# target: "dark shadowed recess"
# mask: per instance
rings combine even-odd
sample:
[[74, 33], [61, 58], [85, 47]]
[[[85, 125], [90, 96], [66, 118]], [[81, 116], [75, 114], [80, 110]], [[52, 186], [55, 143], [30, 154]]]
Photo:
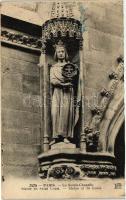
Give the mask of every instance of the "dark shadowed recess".
[[15, 18], [9, 16], [1, 15], [1, 23], [2, 27], [10, 28], [11, 29], [26, 33], [27, 34], [37, 37], [41, 37], [42, 33], [42, 31], [41, 26], [40, 26], [27, 22], [17, 19], [13, 19]]
[[115, 142], [115, 150], [114, 148], [116, 161], [117, 169], [117, 177], [124, 177], [125, 169], [125, 139], [124, 141], [125, 137], [125, 123], [124, 121], [117, 135]]

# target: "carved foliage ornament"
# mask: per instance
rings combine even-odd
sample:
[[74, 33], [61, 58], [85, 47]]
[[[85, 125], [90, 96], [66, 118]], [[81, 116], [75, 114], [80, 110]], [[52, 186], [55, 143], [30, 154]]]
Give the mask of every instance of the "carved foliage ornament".
[[98, 140], [99, 138], [100, 132], [96, 130], [95, 131], [91, 128], [87, 127], [85, 127], [85, 139], [87, 151], [97, 151]]
[[49, 170], [48, 174], [49, 178], [52, 177], [58, 179], [63, 178], [61, 179], [66, 179], [66, 178], [68, 179], [75, 178], [79, 177], [81, 172], [80, 173], [80, 169], [77, 169], [73, 164], [73, 166], [68, 164], [66, 165], [61, 165], [53, 167]]
[[72, 18], [67, 18], [63, 17], [65, 18], [57, 18], [49, 20], [46, 22], [45, 23], [42, 27], [42, 41], [45, 42], [48, 40], [52, 39], [53, 38], [58, 38], [59, 36], [62, 37], [66, 37], [66, 36], [71, 38], [82, 39], [82, 27], [80, 22], [79, 21]]
[[82, 179], [86, 177], [115, 177], [116, 175], [116, 166], [111, 163], [107, 162], [102, 164], [99, 162], [93, 164], [89, 162], [90, 163], [76, 164], [71, 164], [73, 165], [66, 163], [68, 164], [60, 164], [49, 167], [48, 165], [48, 168], [43, 166], [39, 167], [41, 168], [39, 174], [39, 176], [43, 179], [47, 178], [50, 179], [74, 179], [72, 178], [78, 179]]
[[35, 49], [40, 49], [42, 45], [41, 42], [41, 40], [37, 38], [25, 35], [12, 32], [6, 30], [2, 30], [1, 33], [1, 37], [2, 41], [8, 41], [16, 44], [23, 45], [28, 47], [37, 48]]
[[98, 143], [99, 135], [100, 134], [99, 130], [99, 126], [104, 114], [109, 103], [113, 96], [117, 86], [119, 82], [119, 81], [123, 80], [124, 70], [124, 61], [122, 57], [118, 57], [120, 58], [117, 58], [118, 65], [115, 71], [111, 72], [109, 75], [110, 83], [109, 81], [108, 89], [104, 88], [102, 90], [100, 93], [100, 94], [102, 97], [101, 101], [100, 102], [99, 106], [95, 106], [95, 107], [91, 109], [92, 117], [91, 121], [89, 124], [89, 126], [85, 127], [86, 142], [88, 150], [90, 151], [94, 148], [95, 149]]

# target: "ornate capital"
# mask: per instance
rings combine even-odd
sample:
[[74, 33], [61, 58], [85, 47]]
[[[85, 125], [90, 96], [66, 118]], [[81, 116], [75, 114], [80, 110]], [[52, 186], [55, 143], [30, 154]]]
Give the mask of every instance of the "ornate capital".
[[46, 52], [46, 46], [44, 42], [42, 42], [41, 51], [42, 54], [45, 54]]

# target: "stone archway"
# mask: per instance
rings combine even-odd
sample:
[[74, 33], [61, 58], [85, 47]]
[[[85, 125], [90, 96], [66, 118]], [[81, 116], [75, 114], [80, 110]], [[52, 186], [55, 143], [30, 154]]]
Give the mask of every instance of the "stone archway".
[[114, 157], [114, 146], [116, 137], [119, 131], [121, 126], [124, 121], [124, 93], [123, 82], [121, 81], [118, 86], [116, 90], [116, 92], [113, 99], [111, 100], [109, 105], [105, 113], [104, 118], [101, 123], [100, 128], [100, 129], [102, 133], [99, 139], [99, 147], [103, 152], [106, 151], [113, 155]]
[[125, 167], [124, 169], [125, 163], [125, 146], [124, 137], [125, 139], [124, 135], [125, 131], [124, 133], [125, 127], [125, 122], [123, 122], [117, 135], [115, 141], [114, 149], [114, 153], [116, 161], [117, 171], [117, 177], [124, 177], [124, 175]]
[[107, 151], [115, 157], [115, 163], [117, 168], [117, 172], [116, 173], [117, 177], [124, 177], [124, 173], [125, 157], [125, 142], [124, 138], [125, 134], [125, 124], [124, 107], [124, 99], [122, 98], [120, 98], [120, 100], [117, 105], [118, 105], [116, 111], [113, 116], [110, 124], [108, 130], [107, 135], [108, 133], [106, 148], [107, 146]]
[[107, 145], [107, 151], [113, 154], [114, 154], [115, 142], [118, 134], [120, 130], [122, 125], [124, 122], [124, 102], [123, 98], [120, 102], [120, 105], [119, 105], [117, 110], [116, 110], [115, 114], [112, 119], [111, 123], [108, 130]]

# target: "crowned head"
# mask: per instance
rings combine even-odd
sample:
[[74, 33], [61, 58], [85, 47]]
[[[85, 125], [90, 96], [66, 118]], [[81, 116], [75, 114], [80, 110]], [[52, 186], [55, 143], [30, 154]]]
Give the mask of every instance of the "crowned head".
[[60, 39], [57, 44], [55, 46], [55, 55], [54, 56], [55, 60], [62, 60], [63, 62], [63, 60], [67, 61], [68, 60], [68, 56], [65, 45], [64, 44]]

